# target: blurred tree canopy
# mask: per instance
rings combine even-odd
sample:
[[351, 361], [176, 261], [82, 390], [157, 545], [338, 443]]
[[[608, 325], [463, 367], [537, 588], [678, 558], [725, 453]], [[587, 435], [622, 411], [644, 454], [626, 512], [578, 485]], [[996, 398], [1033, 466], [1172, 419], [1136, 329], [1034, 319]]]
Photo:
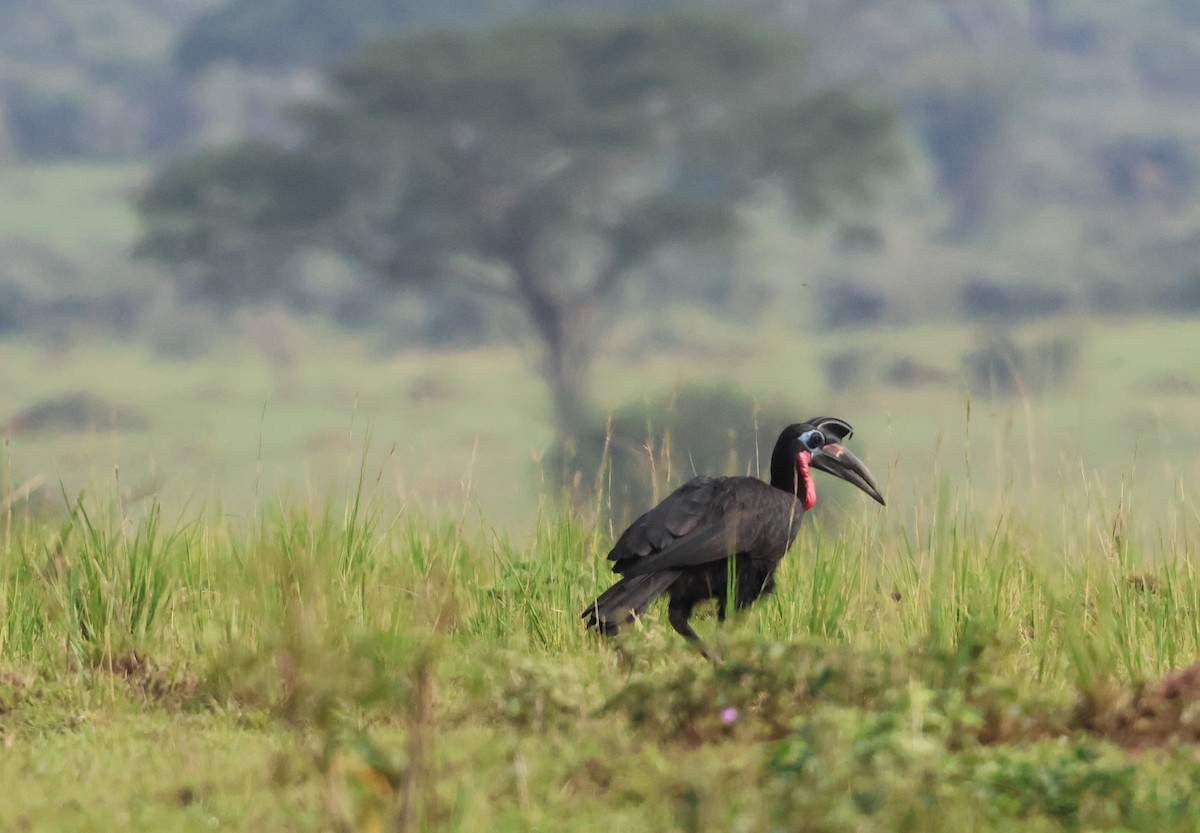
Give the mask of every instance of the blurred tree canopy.
[[892, 108], [863, 100], [848, 89], [809, 90], [796, 44], [723, 16], [669, 16], [600, 21], [553, 19], [484, 31], [458, 30], [402, 35], [370, 44], [331, 73], [328, 103], [304, 107], [295, 116], [305, 138], [294, 148], [245, 143], [179, 159], [162, 169], [141, 200], [142, 252], [180, 267], [192, 284], [226, 299], [277, 291], [289, 257], [310, 248], [324, 249], [398, 285], [427, 286], [452, 281], [521, 309], [543, 349], [542, 371], [552, 393], [560, 437], [569, 436], [584, 409], [587, 372], [616, 295], [655, 255], [672, 246], [720, 243], [736, 231], [738, 206], [777, 189], [804, 218], [820, 219], [844, 201], [868, 197], [875, 182], [900, 164]]
[[300, 151], [287, 149], [262, 141], [248, 140], [186, 156], [167, 166], [139, 201], [139, 211], [150, 220], [136, 253], [177, 265], [175, 273], [187, 297], [216, 298], [227, 305], [288, 294], [288, 261], [293, 253], [304, 246], [312, 230], [344, 206], [350, 182], [347, 166]]
[[38, 160], [76, 157], [99, 158], [125, 158], [175, 145], [190, 126], [186, 103], [180, 100], [167, 57], [180, 22], [213, 0], [35, 0], [3, 0], [0, 4], [0, 155], [8, 152]]
[[[439, 0], [343, 0], [337, 4], [322, 0], [230, 0], [198, 18], [181, 35], [175, 50], [175, 61], [183, 72], [193, 72], [223, 60], [232, 60], [244, 66], [271, 69], [328, 64], [348, 54], [370, 36], [416, 24], [436, 23], [447, 7], [461, 5], [444, 3]], [[484, 12], [490, 0], [462, 4], [478, 15]]]
[[176, 65], [187, 74], [228, 59], [245, 67], [270, 70], [327, 65], [344, 58], [370, 38], [403, 29], [466, 24], [487, 25], [521, 13], [596, 13], [611, 14], [627, 11], [661, 11], [671, 6], [683, 6], [682, 0], [457, 0], [451, 4], [442, 0], [344, 0], [336, 4], [323, 0], [229, 0], [196, 19], [182, 32], [175, 50]]

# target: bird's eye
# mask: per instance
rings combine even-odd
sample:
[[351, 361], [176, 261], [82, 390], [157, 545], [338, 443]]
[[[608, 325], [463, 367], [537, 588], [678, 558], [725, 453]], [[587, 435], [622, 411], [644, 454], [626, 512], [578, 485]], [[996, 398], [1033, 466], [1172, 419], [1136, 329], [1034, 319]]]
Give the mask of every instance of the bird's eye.
[[806, 448], [811, 451], [817, 450], [823, 447], [826, 443], [824, 435], [819, 431], [815, 430], [811, 430], [801, 436], [801, 441]]

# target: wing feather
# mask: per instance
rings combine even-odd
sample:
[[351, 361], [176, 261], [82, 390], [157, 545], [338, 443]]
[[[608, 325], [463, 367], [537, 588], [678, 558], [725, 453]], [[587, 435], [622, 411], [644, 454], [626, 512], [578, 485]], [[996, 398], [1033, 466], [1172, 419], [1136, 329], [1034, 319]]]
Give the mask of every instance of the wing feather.
[[695, 531], [661, 551], [640, 559], [625, 569], [624, 576], [636, 576], [678, 568], [695, 566], [721, 560], [737, 552], [737, 543], [729, 533], [729, 527], [722, 521]]
[[698, 477], [686, 483], [631, 524], [618, 540], [607, 557], [614, 562], [614, 571], [631, 577], [660, 571], [696, 566], [721, 560], [735, 553], [752, 551], [758, 547], [767, 531], [764, 518], [773, 514], [779, 501], [795, 501], [794, 497], [780, 493], [762, 481], [752, 478]]
[[642, 558], [668, 547], [676, 540], [692, 531], [704, 520], [706, 512], [713, 507], [719, 481], [725, 478], [696, 477], [681, 486], [656, 506], [635, 520], [620, 537], [608, 555], [609, 560], [620, 563], [630, 559]]

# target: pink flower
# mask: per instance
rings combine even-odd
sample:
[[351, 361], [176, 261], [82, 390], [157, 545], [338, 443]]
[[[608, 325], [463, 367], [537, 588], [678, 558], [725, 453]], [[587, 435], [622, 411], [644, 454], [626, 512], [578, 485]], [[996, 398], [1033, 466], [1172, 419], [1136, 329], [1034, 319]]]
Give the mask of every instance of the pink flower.
[[723, 724], [728, 726], [734, 724], [738, 718], [738, 710], [732, 706], [721, 711], [720, 715], [720, 719]]

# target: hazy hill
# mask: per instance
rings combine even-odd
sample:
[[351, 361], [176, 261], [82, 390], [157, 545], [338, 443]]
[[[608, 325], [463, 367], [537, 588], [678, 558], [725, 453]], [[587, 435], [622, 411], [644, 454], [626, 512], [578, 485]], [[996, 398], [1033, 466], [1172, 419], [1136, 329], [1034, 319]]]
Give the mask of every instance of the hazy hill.
[[[1058, 292], [1044, 309], [1200, 309], [1200, 211], [1195, 198], [1200, 156], [1200, 7], [1189, 0], [1041, 0], [988, 4], [886, 0], [739, 0], [735, 5], [795, 34], [817, 76], [831, 83], [847, 82], [896, 102], [904, 115], [910, 170], [878, 207], [841, 219], [819, 235], [803, 233], [765, 204], [747, 246], [727, 265], [751, 276], [736, 303], [753, 315], [801, 282], [838, 291], [835, 320], [861, 320], [865, 308], [892, 320], [987, 309], [999, 287], [1051, 286]], [[322, 72], [368, 38], [394, 27], [483, 26], [523, 14], [613, 12], [614, 5], [593, 0], [473, 0], [468, 3], [358, 1], [336, 7], [307, 0], [11, 0], [0, 7], [0, 158], [14, 162], [123, 160], [148, 163], [188, 149], [249, 135], [288, 140], [287, 104], [323, 94]], [[0, 246], [60, 246], [52, 217], [29, 233], [23, 209], [12, 226], [0, 223]], [[628, 0], [621, 8], [649, 13], [675, 4], [667, 0]], [[127, 187], [105, 191], [114, 202], [127, 199], [141, 175], [126, 167]], [[1043, 307], [1019, 296], [996, 300], [1000, 312]], [[35, 268], [22, 274], [21, 285], [39, 283]], [[48, 195], [37, 190], [24, 194], [33, 206]]]

